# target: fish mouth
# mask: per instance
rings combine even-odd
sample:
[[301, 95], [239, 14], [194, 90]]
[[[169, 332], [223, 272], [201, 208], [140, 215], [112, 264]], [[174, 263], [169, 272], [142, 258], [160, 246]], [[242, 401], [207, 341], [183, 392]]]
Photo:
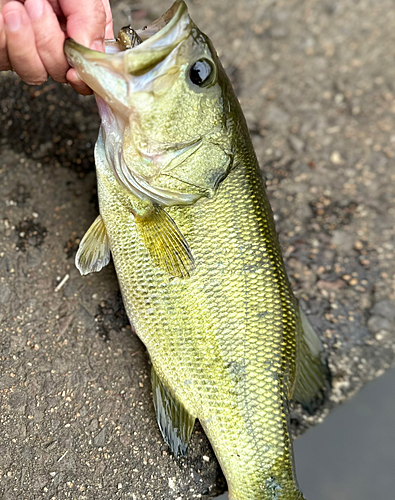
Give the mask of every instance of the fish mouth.
[[174, 4], [158, 19], [144, 28], [136, 31], [143, 42], [134, 47], [121, 52], [118, 42], [114, 40], [105, 40], [105, 53], [90, 49], [69, 38], [65, 41], [64, 50], [67, 59], [70, 65], [75, 67], [80, 77], [96, 92], [95, 86], [88, 74], [93, 72], [95, 67], [100, 66], [124, 76], [129, 75], [140, 76], [162, 61], [175, 48], [190, 35], [192, 25], [185, 2], [181, 0], [176, 0]]

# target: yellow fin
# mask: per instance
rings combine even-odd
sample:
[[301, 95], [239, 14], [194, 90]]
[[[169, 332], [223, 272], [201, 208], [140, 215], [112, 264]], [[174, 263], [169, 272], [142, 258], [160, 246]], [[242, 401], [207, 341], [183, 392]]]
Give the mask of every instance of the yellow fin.
[[323, 347], [321, 341], [314, 330], [301, 308], [299, 306], [299, 323], [296, 335], [297, 348], [296, 371], [296, 376], [294, 389], [292, 399], [302, 404], [307, 411], [313, 412], [330, 388], [330, 384], [331, 378], [329, 368], [325, 359], [323, 359]]
[[98, 272], [110, 262], [110, 245], [106, 229], [101, 214], [95, 220], [86, 233], [80, 243], [75, 262], [76, 266], [83, 276], [92, 272]]
[[151, 257], [158, 266], [173, 276], [184, 278], [189, 277], [190, 271], [194, 269], [195, 265], [191, 251], [187, 242], [174, 221], [162, 208], [156, 205], [152, 205], [143, 215], [135, 215], [136, 224], [140, 235]]
[[164, 440], [169, 446], [176, 457], [185, 455], [194, 426], [195, 421], [195, 417], [189, 413], [181, 402], [176, 399], [171, 390], [162, 383], [153, 366], [152, 367], [151, 376], [152, 382], [153, 398], [158, 424]]

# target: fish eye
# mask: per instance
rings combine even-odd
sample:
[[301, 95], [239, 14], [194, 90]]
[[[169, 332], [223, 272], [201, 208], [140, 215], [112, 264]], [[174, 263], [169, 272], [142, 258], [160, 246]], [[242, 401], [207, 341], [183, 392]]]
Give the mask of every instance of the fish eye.
[[200, 59], [190, 66], [189, 71], [189, 78], [193, 85], [200, 87], [206, 87], [210, 85], [213, 81], [215, 74], [215, 69], [213, 64], [210, 60], [206, 59]]

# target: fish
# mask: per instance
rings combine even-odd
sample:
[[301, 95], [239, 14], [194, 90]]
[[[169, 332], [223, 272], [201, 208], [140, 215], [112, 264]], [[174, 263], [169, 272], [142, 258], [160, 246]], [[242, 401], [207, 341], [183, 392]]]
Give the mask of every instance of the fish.
[[197, 418], [208, 437], [227, 481], [230, 500], [304, 500], [296, 479], [290, 425], [290, 402], [295, 401], [308, 407], [320, 398], [328, 386], [328, 375], [321, 342], [300, 307], [290, 287], [264, 182], [240, 105], [211, 41], [192, 21], [184, 1], [178, 0], [160, 18], [141, 30], [124, 27], [116, 40], [107, 40], [105, 54], [89, 49], [68, 38], [65, 43], [65, 53], [70, 64], [95, 93], [101, 118], [101, 125], [95, 151], [100, 214], [82, 239], [76, 257], [76, 264], [82, 275], [99, 271], [113, 258], [127, 314], [137, 334], [147, 348], [152, 367], [152, 392], [157, 421], [164, 439], [176, 456], [185, 455]]

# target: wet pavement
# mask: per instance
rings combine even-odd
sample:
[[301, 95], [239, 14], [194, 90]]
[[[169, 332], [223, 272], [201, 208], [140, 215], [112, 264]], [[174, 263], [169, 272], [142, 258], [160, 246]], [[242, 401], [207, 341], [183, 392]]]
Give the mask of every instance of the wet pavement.
[[[81, 277], [72, 263], [79, 241], [98, 213], [92, 149], [100, 126], [94, 100], [76, 95], [70, 88], [49, 81], [40, 87], [29, 87], [10, 72], [0, 74], [0, 323], [0, 393], [2, 398], [0, 448], [0, 492], [4, 500], [47, 498], [109, 499], [124, 498], [173, 500], [212, 497], [224, 490], [224, 480], [203, 432], [197, 425], [187, 459], [174, 461], [157, 428], [151, 401], [148, 359], [145, 350], [128, 324], [112, 265], [95, 275]], [[297, 407], [292, 411], [295, 434], [320, 421], [329, 411], [394, 364], [395, 326], [395, 92], [393, 76], [395, 49], [395, 10], [392, 0], [327, 2], [320, 0], [258, 0], [219, 2], [190, 1], [193, 20], [211, 37], [241, 101], [267, 185], [292, 286], [324, 342], [333, 376], [333, 394], [318, 413], [310, 417]], [[138, 4], [114, 2], [117, 27], [125, 25], [131, 12], [138, 27], [157, 17], [169, 6], [169, 2], [148, 0]]]

